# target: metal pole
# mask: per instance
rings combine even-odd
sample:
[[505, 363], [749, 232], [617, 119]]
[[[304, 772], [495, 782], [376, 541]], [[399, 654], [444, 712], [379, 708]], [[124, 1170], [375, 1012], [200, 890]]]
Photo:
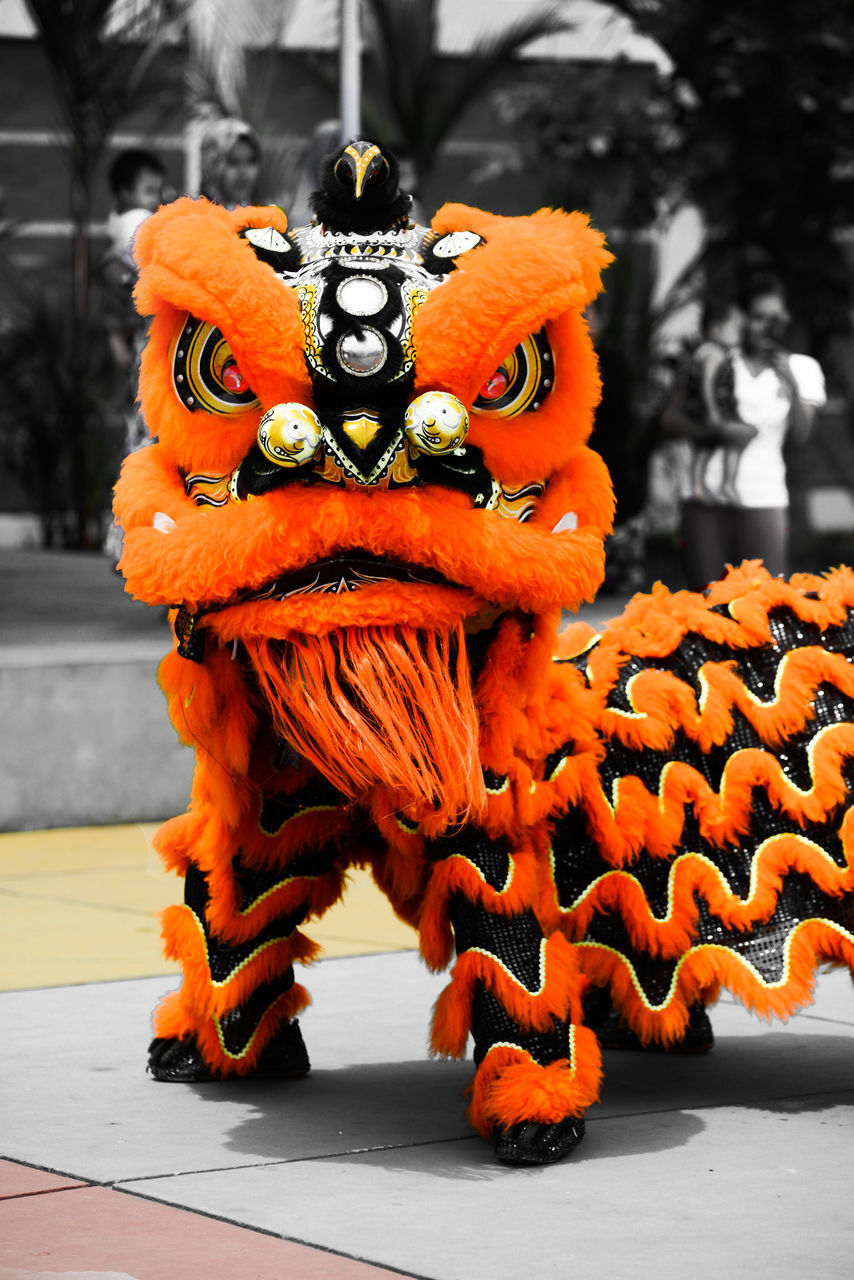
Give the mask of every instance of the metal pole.
[[340, 73], [339, 112], [341, 124], [341, 143], [361, 135], [361, 61], [359, 7], [359, 0], [341, 0], [340, 11]]

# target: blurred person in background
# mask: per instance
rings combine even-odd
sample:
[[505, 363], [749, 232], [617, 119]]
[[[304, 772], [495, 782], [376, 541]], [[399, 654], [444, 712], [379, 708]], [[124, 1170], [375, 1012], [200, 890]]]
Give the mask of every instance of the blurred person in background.
[[[159, 207], [163, 199], [165, 172], [163, 164], [153, 152], [141, 149], [131, 149], [120, 152], [111, 163], [107, 176], [113, 202], [106, 226], [109, 244], [101, 266], [100, 275], [106, 297], [105, 311], [110, 349], [117, 366], [135, 377], [141, 345], [140, 337], [144, 338], [144, 323], [136, 313], [132, 296], [138, 271], [133, 258], [133, 238], [140, 224]], [[134, 383], [133, 400], [137, 396]]]
[[603, 592], [633, 591], [643, 587], [646, 574], [647, 534], [646, 505], [648, 496], [647, 475], [650, 454], [655, 443], [655, 394], [639, 416], [633, 403], [631, 366], [623, 351], [610, 340], [595, 304], [590, 304], [584, 314], [597, 355], [602, 388], [600, 402], [596, 409], [590, 445], [603, 459], [611, 477], [616, 505], [613, 531], [605, 543], [606, 560]]
[[214, 121], [205, 128], [201, 140], [201, 194], [229, 210], [258, 202], [262, 155], [260, 143], [256, 133], [246, 121], [229, 117]]
[[825, 402], [824, 381], [819, 364], [808, 356], [794, 355], [785, 346], [790, 320], [783, 287], [773, 276], [758, 276], [749, 283], [742, 300], [743, 321], [742, 340], [720, 363], [712, 381], [713, 418], [704, 425], [726, 437], [713, 451], [704, 470], [704, 487], [708, 497], [683, 504], [683, 535], [688, 586], [698, 590], [720, 577], [727, 563], [737, 564], [744, 559], [760, 559], [773, 575], [789, 572], [789, 501], [784, 450], [787, 439], [799, 444], [807, 439], [815, 409]]
[[[736, 501], [735, 479], [743, 446], [755, 433], [755, 429], [739, 422], [732, 377], [725, 375], [727, 357], [735, 353], [741, 343], [743, 319], [740, 307], [733, 300], [711, 301], [704, 311], [703, 338], [691, 357], [686, 378], [683, 412], [698, 428], [693, 440], [691, 471], [691, 497], [703, 501]], [[713, 451], [722, 448], [721, 487], [717, 493], [707, 485], [706, 474]]]
[[[123, 376], [122, 413], [124, 427], [123, 458], [149, 442], [148, 430], [137, 405], [139, 360], [146, 338], [146, 321], [135, 310], [133, 294], [138, 272], [133, 253], [133, 239], [141, 223], [157, 209], [164, 199], [165, 166], [153, 152], [141, 148], [121, 151], [111, 163], [107, 176], [114, 206], [107, 220], [108, 247], [99, 271], [107, 339], [112, 359]], [[121, 556], [122, 532], [110, 521], [102, 543], [105, 554], [116, 564]]]

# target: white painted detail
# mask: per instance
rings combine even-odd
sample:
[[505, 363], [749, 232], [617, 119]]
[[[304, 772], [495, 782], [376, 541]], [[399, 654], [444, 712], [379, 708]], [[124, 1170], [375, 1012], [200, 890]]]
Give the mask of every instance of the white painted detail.
[[433, 248], [434, 255], [440, 258], [452, 259], [478, 246], [482, 241], [482, 237], [470, 231], [459, 231], [449, 233], [437, 242]]
[[575, 531], [578, 526], [578, 519], [577, 515], [573, 510], [564, 514], [555, 526], [552, 532], [557, 533], [568, 531]]
[[272, 227], [264, 227], [262, 228], [248, 228], [244, 234], [246, 239], [257, 248], [274, 252], [286, 252], [289, 247], [289, 243], [282, 234]]

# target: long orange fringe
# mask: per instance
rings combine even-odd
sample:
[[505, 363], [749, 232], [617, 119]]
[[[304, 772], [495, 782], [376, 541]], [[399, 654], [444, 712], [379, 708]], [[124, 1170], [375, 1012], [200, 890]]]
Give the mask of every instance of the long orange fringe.
[[404, 627], [350, 627], [322, 636], [302, 636], [283, 643], [249, 639], [245, 642], [259, 684], [280, 733], [346, 796], [356, 799], [382, 784], [414, 818], [430, 815], [433, 827], [475, 821], [486, 801], [478, 754], [478, 719], [470, 683], [462, 626], [441, 634]]

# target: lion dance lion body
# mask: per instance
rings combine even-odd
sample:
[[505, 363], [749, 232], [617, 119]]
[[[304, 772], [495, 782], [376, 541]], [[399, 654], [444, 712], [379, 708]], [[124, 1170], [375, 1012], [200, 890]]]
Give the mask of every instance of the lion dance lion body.
[[817, 962], [854, 962], [854, 874], [848, 777], [854, 752], [853, 577], [846, 571], [782, 582], [748, 563], [702, 594], [637, 596], [600, 637], [578, 622], [558, 637], [561, 613], [594, 596], [613, 503], [606, 468], [586, 444], [600, 387], [583, 315], [610, 257], [583, 215], [551, 212], [506, 219], [455, 204], [443, 207], [428, 230], [403, 221], [377, 232], [290, 229], [278, 208], [225, 209], [182, 199], [147, 221], [137, 237], [140, 309], [153, 317], [140, 378], [142, 409], [157, 441], [128, 459], [115, 493], [128, 591], [152, 604], [173, 606], [177, 645], [160, 667], [173, 726], [197, 754], [190, 807], [157, 837], [166, 865], [186, 876], [185, 903], [164, 913], [165, 952], [180, 963], [184, 982], [155, 1012], [158, 1039], [191, 1046], [212, 1078], [251, 1074], [309, 999], [292, 970], [318, 950], [301, 927], [340, 898], [349, 866], [367, 866], [399, 915], [417, 929], [423, 959], [438, 971], [457, 958], [433, 1016], [433, 1050], [459, 1057], [472, 1034], [476, 1067], [468, 1115], [483, 1136], [523, 1124], [549, 1126], [582, 1114], [598, 1098], [602, 1059], [581, 1005], [588, 986], [604, 987], [624, 1021], [645, 1043], [679, 1041], [694, 1003], [711, 1001], [722, 983], [758, 1013], [785, 1016], [808, 1000]]

